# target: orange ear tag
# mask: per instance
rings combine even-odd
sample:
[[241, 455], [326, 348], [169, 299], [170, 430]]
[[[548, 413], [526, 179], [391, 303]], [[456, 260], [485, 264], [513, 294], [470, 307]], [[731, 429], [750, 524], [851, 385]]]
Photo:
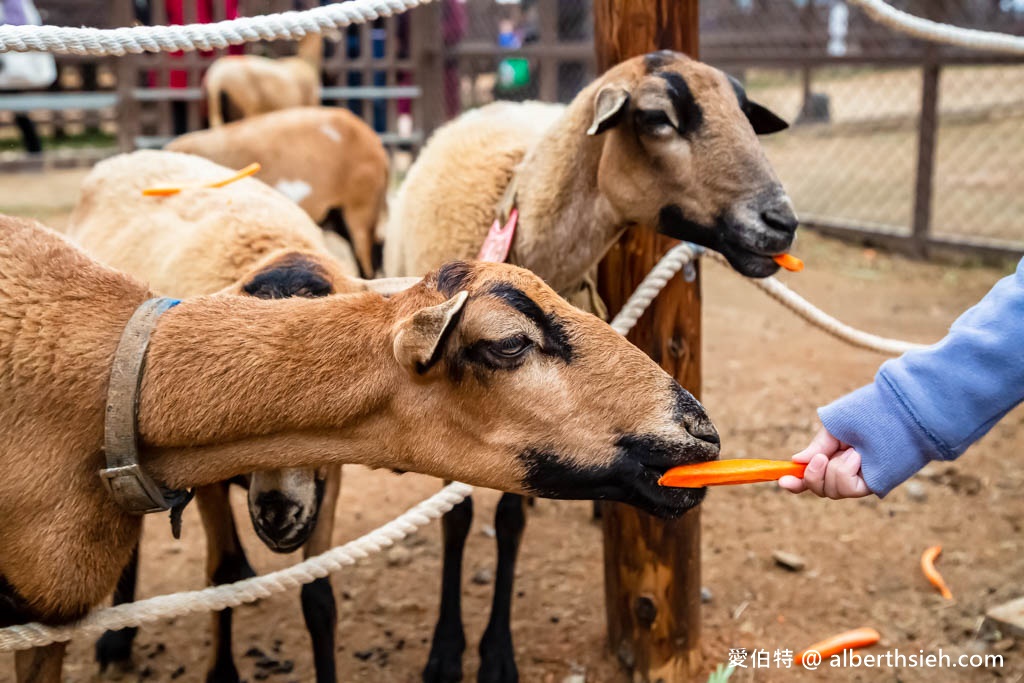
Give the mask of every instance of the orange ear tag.
[[518, 221], [518, 210], [514, 207], [510, 212], [507, 222], [502, 226], [499, 220], [495, 219], [477, 256], [477, 260], [482, 261], [503, 263], [507, 259]]

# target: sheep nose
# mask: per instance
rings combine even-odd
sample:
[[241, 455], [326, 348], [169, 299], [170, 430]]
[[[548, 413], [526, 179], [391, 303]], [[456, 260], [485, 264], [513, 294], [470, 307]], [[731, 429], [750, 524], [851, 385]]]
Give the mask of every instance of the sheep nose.
[[263, 494], [258, 497], [255, 504], [259, 512], [258, 517], [262, 529], [266, 535], [275, 540], [284, 541], [293, 533], [301, 509], [300, 505], [278, 491], [271, 491]]
[[787, 202], [781, 203], [762, 212], [761, 217], [764, 223], [771, 228], [778, 231], [790, 234], [795, 232], [798, 226], [798, 219], [794, 212]]
[[707, 443], [717, 448], [720, 447], [720, 437], [716, 429], [708, 417], [703, 415], [693, 416], [683, 422], [686, 430], [690, 435], [699, 440]]
[[718, 433], [703, 407], [692, 395], [677, 384], [675, 388], [676, 403], [674, 413], [676, 419], [691, 436], [714, 447], [716, 452], [720, 445], [720, 438]]

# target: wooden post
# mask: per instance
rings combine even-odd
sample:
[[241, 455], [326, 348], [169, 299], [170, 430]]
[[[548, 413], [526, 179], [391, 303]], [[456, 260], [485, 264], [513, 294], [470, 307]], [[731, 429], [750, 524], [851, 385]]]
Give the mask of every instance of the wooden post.
[[[135, 148], [135, 138], [140, 132], [140, 108], [134, 94], [139, 79], [137, 59], [134, 55], [128, 54], [116, 59], [115, 68], [117, 83], [116, 88], [118, 97], [117, 118], [117, 132], [119, 151], [123, 153], [132, 152]], [[116, 27], [129, 27], [135, 23], [133, 0], [116, 0], [112, 9], [112, 24]]]
[[[623, 504], [606, 504], [603, 509], [605, 584], [609, 647], [633, 674], [632, 681], [672, 683], [695, 680], [700, 668], [700, 534], [699, 509], [692, 510], [679, 520], [665, 522]], [[698, 0], [594, 0], [595, 38], [598, 67], [602, 71], [623, 60], [658, 49], [668, 48], [698, 56]], [[627, 338], [657, 361], [687, 389], [699, 396], [701, 381], [701, 317], [699, 271], [693, 283], [677, 276], [667, 285]], [[641, 280], [675, 242], [643, 227], [631, 229], [602, 261], [599, 271], [600, 292], [611, 313], [618, 311]]]

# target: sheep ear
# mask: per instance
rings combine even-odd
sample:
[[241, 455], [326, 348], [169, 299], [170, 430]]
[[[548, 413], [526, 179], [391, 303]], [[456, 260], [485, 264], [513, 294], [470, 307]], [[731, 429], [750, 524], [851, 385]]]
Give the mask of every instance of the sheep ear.
[[743, 104], [743, 110], [757, 135], [767, 135], [782, 131], [788, 128], [788, 123], [783, 119], [775, 114], [767, 108], [755, 102], [748, 100]]
[[418, 374], [424, 374], [436, 363], [440, 356], [445, 340], [453, 329], [468, 297], [468, 292], [460, 291], [448, 300], [438, 305], [421, 309], [399, 324], [393, 347], [396, 360], [403, 366]]
[[586, 133], [591, 136], [598, 135], [617, 125], [623, 119], [630, 97], [630, 93], [619, 85], [607, 85], [600, 90], [595, 98], [594, 113], [594, 118], [591, 126]]

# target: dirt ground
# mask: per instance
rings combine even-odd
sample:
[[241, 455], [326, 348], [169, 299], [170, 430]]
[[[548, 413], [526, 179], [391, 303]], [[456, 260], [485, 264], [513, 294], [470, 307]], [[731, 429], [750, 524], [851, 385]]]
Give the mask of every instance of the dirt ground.
[[[997, 653], [1006, 659], [1001, 669], [844, 669], [815, 674], [786, 669], [740, 670], [732, 681], [1020, 682], [1024, 676], [1024, 641], [988, 642], [977, 635], [981, 615], [990, 607], [1024, 594], [1024, 412], [1018, 409], [957, 464], [931, 467], [917, 479], [918, 497], [901, 488], [887, 498], [837, 502], [787, 495], [770, 484], [712, 490], [703, 509], [703, 582], [713, 597], [702, 607], [705, 668], [727, 660], [729, 648], [799, 650], [817, 639], [852, 627], [874, 626], [884, 638], [871, 652]], [[798, 320], [740, 278], [715, 264], [705, 267], [704, 401], [722, 434], [724, 457], [785, 457], [804, 445], [816, 426], [814, 408], [870, 380], [883, 357], [846, 346]], [[590, 503], [539, 501], [530, 516], [519, 563], [513, 627], [522, 682], [561, 683], [573, 670], [584, 671], [587, 683], [621, 683], [629, 680], [605, 649], [600, 530], [590, 519]], [[884, 335], [922, 341], [938, 339], [956, 315], [982, 296], [1009, 268], [939, 266], [914, 262], [804, 234], [796, 251], [809, 263], [805, 273], [784, 278], [799, 292], [848, 323]], [[437, 610], [441, 537], [435, 524], [403, 543], [401, 551], [377, 555], [332, 577], [340, 614], [337, 657], [342, 681], [411, 683], [419, 680]], [[269, 676], [271, 681], [313, 681], [312, 662], [295, 590], [236, 610], [235, 651], [243, 679], [255, 679], [255, 660], [241, 655], [254, 647], [294, 664], [292, 673]], [[341, 543], [372, 529], [438, 489], [436, 479], [347, 468], [335, 540]], [[202, 681], [207, 653], [208, 614], [144, 627], [136, 643], [137, 678], [149, 681]], [[149, 596], [202, 587], [204, 542], [194, 508], [186, 513], [183, 540], [173, 541], [164, 517], [147, 520], [139, 593]], [[478, 511], [467, 550], [464, 608], [468, 642], [464, 680], [475, 680], [477, 644], [487, 618], [492, 587], [469, 580], [480, 570], [494, 568], [494, 541], [488, 536], [497, 495], [486, 491], [476, 495]], [[48, 174], [42, 189], [29, 178], [0, 177], [0, 211], [20, 207], [62, 225], [76, 173]], [[261, 573], [289, 565], [297, 557], [273, 555], [254, 537], [239, 490], [234, 500], [249, 557]], [[924, 547], [941, 543], [946, 550], [938, 563], [957, 599], [946, 604], [922, 578], [917, 562]], [[78, 683], [97, 679], [90, 640], [71, 644], [64, 680]], [[798, 554], [807, 562], [803, 572], [793, 573], [773, 564], [775, 549]], [[0, 655], [0, 683], [12, 682], [12, 655]], [[33, 205], [32, 192], [46, 200]]]

